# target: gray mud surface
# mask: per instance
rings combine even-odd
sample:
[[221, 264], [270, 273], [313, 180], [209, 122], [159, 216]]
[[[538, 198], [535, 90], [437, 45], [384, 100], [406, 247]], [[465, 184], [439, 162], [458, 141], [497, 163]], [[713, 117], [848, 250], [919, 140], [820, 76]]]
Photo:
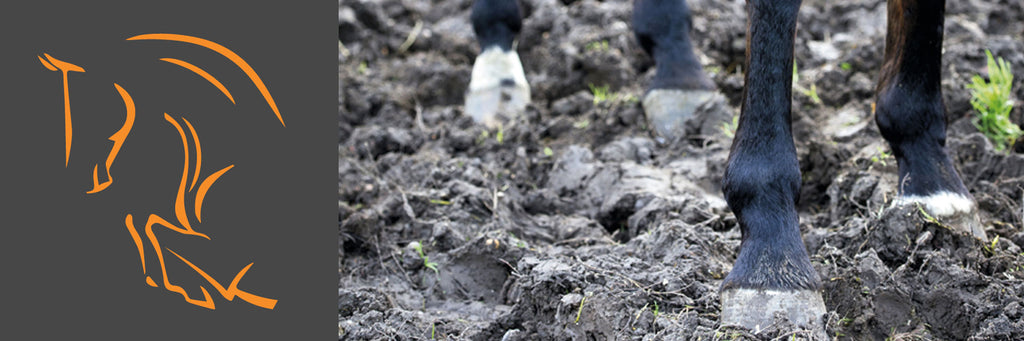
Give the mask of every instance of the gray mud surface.
[[[719, 287], [737, 254], [741, 236], [734, 217], [723, 201], [719, 184], [731, 141], [723, 126], [739, 113], [746, 15], [743, 1], [692, 0], [694, 39], [705, 67], [725, 99], [701, 111], [688, 128], [688, 138], [661, 142], [647, 128], [639, 99], [653, 74], [653, 61], [642, 53], [631, 31], [630, 1], [524, 0], [524, 27], [517, 43], [534, 99], [522, 118], [499, 129], [484, 129], [462, 114], [462, 103], [477, 47], [468, 20], [471, 0], [341, 0], [340, 4], [339, 105], [339, 340], [773, 340], [807, 339], [809, 334], [782, 323], [760, 332], [719, 326]], [[1024, 2], [1013, 0], [947, 0], [943, 86], [949, 124], [948, 149], [978, 205], [991, 243], [984, 243], [935, 223], [912, 207], [888, 209], [896, 191], [896, 165], [872, 118], [873, 91], [883, 53], [885, 2], [805, 0], [799, 18], [796, 51], [800, 87], [816, 89], [820, 102], [794, 89], [793, 129], [804, 179], [799, 207], [804, 241], [823, 284], [828, 336], [856, 340], [1021, 340], [1024, 336], [1024, 242], [1022, 200], [1024, 182], [1024, 145], [1009, 153], [997, 152], [969, 121], [973, 112], [964, 86], [973, 74], [986, 74], [984, 49], [1008, 60], [1016, 72], [1015, 97], [1024, 100]], [[596, 100], [589, 87], [608, 87], [610, 95]], [[1023, 116], [1019, 102], [1010, 117], [1019, 124]]]

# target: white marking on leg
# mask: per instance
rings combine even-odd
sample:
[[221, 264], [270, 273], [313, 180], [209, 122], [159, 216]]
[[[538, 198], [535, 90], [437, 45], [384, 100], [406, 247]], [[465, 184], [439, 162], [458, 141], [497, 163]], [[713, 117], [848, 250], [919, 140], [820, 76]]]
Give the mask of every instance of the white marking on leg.
[[947, 217], [957, 214], [974, 212], [976, 205], [974, 200], [961, 194], [953, 192], [944, 191], [928, 195], [907, 195], [901, 196], [893, 201], [893, 207], [920, 203], [930, 214], [941, 217]]
[[474, 64], [468, 91], [466, 97], [464, 111], [476, 121], [492, 128], [500, 126], [502, 122], [520, 114], [530, 102], [530, 88], [526, 81], [521, 62], [516, 51], [503, 51], [497, 47], [491, 47], [482, 52], [477, 58]]
[[469, 91], [472, 92], [499, 87], [503, 79], [510, 79], [514, 82], [514, 86], [526, 89], [526, 95], [529, 96], [529, 88], [519, 56], [515, 51], [503, 51], [498, 47], [490, 47], [482, 52], [476, 59], [473, 66], [469, 87]]

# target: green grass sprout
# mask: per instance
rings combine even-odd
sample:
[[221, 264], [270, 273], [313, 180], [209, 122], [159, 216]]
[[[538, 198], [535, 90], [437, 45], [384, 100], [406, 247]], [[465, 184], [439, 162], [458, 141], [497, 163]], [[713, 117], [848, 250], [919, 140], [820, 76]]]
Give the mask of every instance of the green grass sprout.
[[585, 129], [589, 126], [590, 122], [588, 119], [583, 119], [583, 120], [576, 122], [573, 125], [574, 128], [579, 129]]
[[574, 323], [579, 325], [579, 321], [581, 316], [583, 306], [586, 299], [586, 296], [584, 295], [580, 302], [575, 321]]
[[432, 270], [437, 274], [439, 273], [435, 262], [429, 261], [429, 257], [424, 253], [421, 242], [414, 242], [413, 247], [417, 252], [423, 261], [424, 262], [424, 266]]
[[606, 40], [599, 41], [594, 41], [589, 43], [585, 45], [585, 51], [594, 51], [605, 52], [609, 50], [609, 42]]
[[610, 96], [609, 85], [597, 86], [589, 83], [589, 87], [593, 95], [593, 104], [596, 105], [602, 102], [606, 101], [610, 99], [609, 94]]
[[1010, 121], [1009, 116], [1014, 104], [1011, 91], [1013, 76], [1010, 65], [1001, 57], [996, 61], [990, 51], [986, 49], [987, 63], [989, 75], [988, 83], [979, 74], [972, 77], [971, 83], [966, 85], [971, 94], [970, 102], [978, 114], [971, 122], [994, 143], [996, 149], [1001, 151], [1014, 144], [1017, 139], [1023, 134], [1019, 126]]
[[733, 138], [738, 127], [738, 123], [739, 115], [734, 115], [731, 123], [723, 123], [721, 129], [722, 133], [728, 137]]
[[823, 103], [817, 93], [816, 85], [812, 83], [809, 89], [802, 86], [798, 84], [799, 80], [799, 76], [796, 62], [794, 60], [793, 67], [792, 87], [804, 95], [810, 98], [813, 103], [821, 105]]
[[877, 152], [878, 150], [879, 154], [871, 157], [871, 161], [874, 163], [880, 163], [883, 167], [887, 166], [886, 159], [892, 158], [892, 154], [886, 151], [880, 147], [877, 147]]

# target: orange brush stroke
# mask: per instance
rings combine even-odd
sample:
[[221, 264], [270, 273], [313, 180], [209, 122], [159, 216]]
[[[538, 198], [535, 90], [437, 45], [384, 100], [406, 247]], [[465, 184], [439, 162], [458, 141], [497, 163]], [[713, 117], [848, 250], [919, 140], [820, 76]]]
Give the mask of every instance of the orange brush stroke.
[[236, 296], [249, 303], [267, 309], [273, 309], [277, 303], [277, 299], [271, 299], [259, 296], [239, 290], [237, 286], [240, 280], [251, 267], [255, 263], [251, 263], [241, 270], [232, 281], [228, 288], [225, 288], [211, 276], [189, 261], [168, 248], [169, 251], [191, 267], [205, 279], [225, 298], [229, 301], [233, 301]]
[[191, 230], [191, 226], [189, 225], [184, 203], [185, 199], [184, 196], [186, 192], [185, 188], [188, 177], [189, 168], [189, 152], [188, 141], [183, 129], [172, 117], [165, 113], [164, 118], [174, 126], [181, 137], [185, 155], [184, 162], [183, 172], [175, 202], [175, 213], [178, 220], [186, 229]]
[[185, 68], [199, 75], [205, 79], [220, 90], [234, 105], [235, 101], [230, 93], [223, 84], [210, 74], [204, 70], [194, 65], [184, 61], [176, 59], [170, 58], [162, 58], [160, 60], [175, 64]]
[[196, 198], [195, 203], [195, 209], [196, 217], [199, 222], [202, 222], [201, 217], [201, 210], [203, 202], [207, 192], [214, 182], [225, 173], [229, 170], [234, 167], [234, 165], [230, 165], [206, 178], [202, 183], [199, 188]]
[[48, 69], [52, 71], [58, 71], [58, 69], [50, 63], [46, 61], [43, 57], [39, 56], [37, 56], [42, 64]]
[[194, 175], [190, 186], [189, 187], [189, 192], [193, 189], [198, 179], [200, 173], [201, 167], [202, 156], [201, 147], [196, 131], [193, 126], [187, 119], [183, 117], [182, 119], [186, 124], [193, 138], [196, 148], [196, 163]]
[[283, 126], [286, 126], [276, 104], [265, 85], [253, 68], [243, 59], [238, 55], [229, 49], [217, 43], [201, 38], [186, 35], [174, 34], [157, 33], [155, 34], [143, 34], [128, 38], [129, 41], [136, 40], [156, 40], [175, 41], [189, 43], [204, 47], [214, 51], [226, 57], [242, 70], [253, 82], [268, 103]]
[[147, 272], [143, 247], [143, 243], [139, 234], [136, 228], [133, 223], [133, 218], [131, 214], [127, 214], [125, 221], [125, 224], [129, 231], [138, 249], [143, 271], [145, 273]]
[[93, 177], [94, 187], [88, 194], [96, 193], [105, 189], [112, 184], [112, 177], [110, 171], [111, 166], [124, 143], [134, 123], [136, 111], [134, 101], [124, 88], [115, 83], [113, 84], [124, 101], [126, 108], [126, 117], [125, 124], [108, 139], [115, 142], [106, 160], [105, 164], [107, 176], [107, 180], [102, 184], [98, 182], [98, 164], [94, 169]]
[[171, 284], [167, 275], [165, 262], [162, 250], [153, 230], [153, 225], [159, 225], [181, 234], [198, 236], [209, 240], [209, 237], [190, 228], [182, 228], [175, 226], [164, 219], [152, 213], [146, 222], [145, 232], [155, 251], [161, 267], [161, 272], [163, 279], [163, 285], [167, 290], [181, 294], [185, 299], [189, 303], [211, 309], [215, 309], [215, 305], [207, 290], [201, 286], [205, 299], [201, 300], [190, 298], [186, 291], [180, 286]]
[[72, 126], [69, 94], [68, 75], [69, 72], [85, 72], [84, 69], [76, 65], [59, 60], [45, 53], [43, 54], [49, 63], [40, 59], [47, 68], [53, 71], [59, 69], [62, 73], [65, 110], [65, 126], [66, 148], [66, 157], [65, 166], [68, 166], [72, 141]]

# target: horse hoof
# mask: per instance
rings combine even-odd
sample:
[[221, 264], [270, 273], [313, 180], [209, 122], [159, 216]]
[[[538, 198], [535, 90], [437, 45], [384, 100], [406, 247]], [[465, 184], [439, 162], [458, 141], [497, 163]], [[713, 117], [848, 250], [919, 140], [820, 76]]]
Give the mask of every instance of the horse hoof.
[[657, 135], [670, 141], [685, 135], [685, 125], [700, 107], [712, 101], [715, 96], [722, 96], [713, 91], [703, 90], [659, 89], [652, 89], [644, 96], [642, 104], [649, 124], [655, 131]]
[[925, 196], [902, 196], [893, 201], [893, 207], [902, 206], [918, 206], [941, 224], [955, 231], [971, 235], [984, 242], [988, 241], [987, 237], [980, 220], [978, 213], [977, 206], [972, 198], [959, 194], [946, 192]]
[[482, 124], [490, 128], [496, 128], [501, 125], [512, 120], [524, 112], [527, 103], [529, 103], [529, 98], [519, 88], [511, 87], [496, 87], [472, 92], [467, 94], [465, 105], [465, 113], [471, 116], [475, 122]]
[[740, 326], [751, 330], [757, 333], [774, 324], [776, 314], [795, 325], [808, 330], [813, 339], [827, 340], [822, 317], [827, 312], [819, 291], [804, 289], [789, 290], [783, 289], [763, 289], [731, 288], [724, 290], [721, 294], [721, 326]]
[[516, 51], [503, 51], [498, 48], [492, 48], [484, 51], [476, 60], [474, 64], [470, 83], [466, 98], [464, 112], [477, 122], [491, 128], [495, 128], [521, 114], [530, 102], [530, 90], [525, 78], [521, 62]]

